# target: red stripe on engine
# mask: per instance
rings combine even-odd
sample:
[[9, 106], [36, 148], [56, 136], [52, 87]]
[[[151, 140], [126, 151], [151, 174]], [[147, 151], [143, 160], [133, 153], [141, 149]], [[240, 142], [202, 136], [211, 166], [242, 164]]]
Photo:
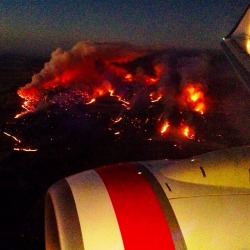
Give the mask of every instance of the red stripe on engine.
[[165, 217], [159, 202], [153, 190], [141, 172], [138, 172], [136, 165], [132, 164], [123, 164], [125, 165], [103, 167], [96, 170], [104, 182], [110, 196], [117, 218], [124, 244], [125, 250], [150, 250], [155, 249], [160, 250], [175, 249], [169, 228]]

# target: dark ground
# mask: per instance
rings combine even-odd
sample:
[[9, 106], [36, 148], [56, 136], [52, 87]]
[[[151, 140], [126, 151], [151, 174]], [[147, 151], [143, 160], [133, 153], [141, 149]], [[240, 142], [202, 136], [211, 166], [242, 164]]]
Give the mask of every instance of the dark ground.
[[[17, 95], [16, 90], [30, 81], [32, 75], [40, 70], [47, 59], [10, 55], [0, 56], [0, 186], [1, 204], [0, 227], [0, 249], [44, 249], [44, 200], [47, 189], [55, 182], [65, 177], [81, 171], [102, 165], [124, 161], [153, 160], [165, 158], [178, 159], [187, 157], [218, 149], [250, 144], [249, 122], [250, 98], [242, 87], [224, 56], [220, 54], [213, 54], [213, 72], [210, 76], [209, 83], [209, 93], [213, 98], [213, 110], [205, 116], [206, 121], [200, 128], [203, 138], [202, 142], [172, 138], [166, 140], [158, 137], [148, 140], [151, 135], [152, 126], [148, 128], [148, 134], [143, 133], [135, 127], [126, 124], [126, 118], [122, 127], [113, 127], [112, 131], [106, 129], [110, 124], [110, 112], [117, 112], [114, 103], [112, 111], [110, 111], [110, 102], [107, 109], [107, 100], [93, 106], [76, 105], [67, 110], [54, 106], [27, 115], [17, 120], [12, 118], [21, 110], [20, 106], [21, 100]], [[37, 148], [37, 152], [12, 151], [17, 142], [2, 133], [7, 131], [22, 139], [21, 146]], [[123, 133], [119, 135], [114, 135], [114, 130], [123, 128]], [[155, 105], [152, 114], [162, 107]], [[129, 114], [129, 120], [133, 118], [133, 114]], [[143, 120], [143, 114], [139, 114], [141, 120]]]

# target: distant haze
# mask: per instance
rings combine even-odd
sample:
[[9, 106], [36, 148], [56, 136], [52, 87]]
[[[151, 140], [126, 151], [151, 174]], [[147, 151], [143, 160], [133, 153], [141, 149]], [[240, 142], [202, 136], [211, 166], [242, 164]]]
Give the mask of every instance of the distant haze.
[[197, 1], [163, 1], [159, 0], [153, 1], [110, 1], [100, 1], [96, 0], [92, 1], [68, 1], [64, 0], [46, 1], [26, 1], [21, 4], [19, 0], [0, 1], [0, 53], [8, 53], [45, 54], [47, 55], [58, 47], [69, 49], [72, 45], [81, 40], [89, 40], [99, 42], [127, 42], [138, 45], [143, 45], [160, 46], [158, 45], [193, 48], [218, 48], [220, 40], [231, 30], [250, 2], [246, 0], [235, 1], [233, 0]]

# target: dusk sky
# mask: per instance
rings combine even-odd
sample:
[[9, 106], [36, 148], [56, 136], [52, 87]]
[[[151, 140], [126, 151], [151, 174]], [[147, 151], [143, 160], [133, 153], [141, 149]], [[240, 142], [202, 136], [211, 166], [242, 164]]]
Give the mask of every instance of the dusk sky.
[[197, 1], [185, 0], [162, 0], [132, 1], [110, 0], [103, 1], [99, 0], [86, 1], [80, 0], [60, 0], [49, 1], [45, 0], [41, 1], [26, 0], [4, 0], [0, 2], [0, 53], [13, 52], [35, 54], [42, 53], [47, 55], [57, 47], [69, 48], [77, 42], [81, 40], [90, 40], [98, 42], [126, 42], [138, 45], [150, 45], [154, 46], [159, 45], [194, 48], [219, 48], [221, 39], [230, 31], [241, 16], [249, 3], [249, 0], [201, 0]]

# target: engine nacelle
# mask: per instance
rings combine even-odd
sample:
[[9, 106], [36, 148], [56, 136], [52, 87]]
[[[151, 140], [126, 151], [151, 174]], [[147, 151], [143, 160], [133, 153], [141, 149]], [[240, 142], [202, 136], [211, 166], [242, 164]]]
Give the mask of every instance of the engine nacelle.
[[46, 199], [46, 249], [62, 249], [113, 250], [124, 249], [128, 250], [177, 249], [242, 249], [250, 246], [250, 238], [248, 232], [250, 232], [250, 183], [249, 179], [250, 147], [244, 147], [205, 154], [188, 160], [172, 161], [168, 160], [120, 164], [98, 168], [80, 173], [64, 179], [55, 184], [49, 189]]

